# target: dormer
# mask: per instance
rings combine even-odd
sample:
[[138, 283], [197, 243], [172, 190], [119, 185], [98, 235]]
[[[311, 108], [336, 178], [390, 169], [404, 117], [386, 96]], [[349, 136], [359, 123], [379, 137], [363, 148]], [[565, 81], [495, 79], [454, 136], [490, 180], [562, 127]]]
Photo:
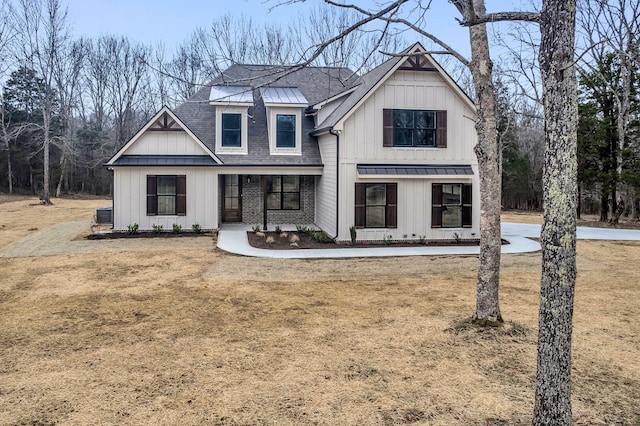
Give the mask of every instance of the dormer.
[[268, 87], [260, 90], [266, 109], [270, 154], [273, 155], [302, 155], [302, 110], [308, 106], [308, 101], [298, 89], [294, 87]]
[[252, 88], [248, 86], [231, 86], [221, 85], [219, 86], [212, 86], [209, 99], [209, 104], [216, 106], [215, 139], [215, 152], [222, 154], [248, 154], [248, 108], [253, 106], [253, 97]]

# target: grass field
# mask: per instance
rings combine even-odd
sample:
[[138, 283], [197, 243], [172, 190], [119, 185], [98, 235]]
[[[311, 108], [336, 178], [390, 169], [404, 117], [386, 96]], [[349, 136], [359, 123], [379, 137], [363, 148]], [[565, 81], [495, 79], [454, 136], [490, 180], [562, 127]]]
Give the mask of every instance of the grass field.
[[[259, 425], [263, 424], [380, 425], [512, 425], [529, 424], [533, 407], [540, 253], [502, 256], [501, 307], [507, 326], [485, 332], [459, 326], [474, 312], [476, 257], [419, 257], [378, 259], [292, 260], [255, 259], [225, 254], [204, 238], [182, 238], [180, 247], [148, 238], [145, 243], [100, 246], [104, 241], [91, 241], [105, 250], [52, 256], [3, 258], [1, 250], [56, 223], [91, 218], [95, 208], [110, 204], [108, 200], [54, 200], [54, 206], [40, 206], [35, 199], [6, 200], [0, 204], [0, 423], [32, 425], [69, 424], [184, 424]], [[640, 284], [638, 277], [640, 242], [582, 241], [578, 243], [578, 275], [574, 320], [573, 406], [575, 425], [640, 425]]]

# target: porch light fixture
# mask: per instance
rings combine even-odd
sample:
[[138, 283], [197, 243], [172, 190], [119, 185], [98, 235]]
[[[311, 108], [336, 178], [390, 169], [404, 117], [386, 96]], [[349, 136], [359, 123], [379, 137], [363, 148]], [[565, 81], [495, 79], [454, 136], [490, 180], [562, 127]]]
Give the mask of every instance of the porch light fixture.
[[251, 177], [249, 176], [247, 176], [247, 184], [250, 184], [251, 182]]

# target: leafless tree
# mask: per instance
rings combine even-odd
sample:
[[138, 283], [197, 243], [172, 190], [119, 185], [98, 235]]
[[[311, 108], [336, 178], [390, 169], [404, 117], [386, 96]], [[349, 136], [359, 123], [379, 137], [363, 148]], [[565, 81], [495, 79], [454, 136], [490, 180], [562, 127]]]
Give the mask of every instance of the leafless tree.
[[19, 41], [18, 40], [19, 57], [26, 63], [29, 68], [36, 70], [43, 82], [42, 93], [43, 138], [42, 143], [44, 178], [42, 199], [45, 204], [50, 204], [50, 150], [52, 142], [52, 119], [57, 100], [54, 88], [55, 84], [54, 77], [56, 64], [67, 40], [67, 9], [63, 8], [59, 0], [47, 0], [43, 2], [36, 0], [19, 0], [19, 5], [14, 15], [17, 24]]
[[150, 48], [144, 45], [133, 42], [124, 37], [104, 36], [98, 41], [101, 48], [97, 53], [98, 59], [97, 64], [106, 64], [109, 68], [106, 78], [104, 98], [113, 121], [114, 138], [116, 145], [122, 145], [142, 123], [142, 117], [147, 117], [154, 108], [150, 103], [149, 69], [146, 64], [150, 62]]
[[[640, 67], [640, 0], [580, 0], [578, 21], [581, 32], [582, 49], [587, 52], [581, 58], [580, 65], [586, 72], [598, 74], [615, 101], [617, 111], [616, 118], [617, 147], [615, 158], [616, 173], [613, 198], [610, 204], [613, 223], [617, 222], [622, 210], [617, 208], [618, 203], [624, 205], [623, 196], [624, 189], [622, 177], [625, 150], [629, 145], [628, 135], [632, 114], [631, 107], [633, 96], [634, 75]], [[609, 52], [616, 56], [619, 70], [614, 80], [602, 73], [595, 64], [598, 58], [604, 58]]]
[[56, 190], [56, 198], [61, 196], [63, 183], [67, 175], [67, 169], [75, 154], [75, 122], [74, 118], [79, 96], [80, 73], [84, 60], [86, 48], [82, 40], [81, 41], [61, 43], [60, 51], [55, 57], [53, 78], [60, 108], [60, 115], [62, 127], [62, 136], [58, 144], [61, 151], [60, 160], [60, 175]]
[[543, 199], [544, 217], [541, 235], [542, 255], [542, 269], [538, 340], [538, 352], [535, 405], [533, 425], [572, 424], [571, 397], [571, 357], [572, 321], [576, 274], [577, 154], [577, 88], [575, 66], [575, 22], [576, 0], [544, 0], [540, 19], [541, 41], [539, 57], [543, 89], [543, 99], [546, 128], [545, 141], [545, 162], [543, 179], [544, 193]]
[[6, 0], [1, 0], [0, 3], [0, 77], [4, 76], [10, 68], [10, 45], [15, 40], [16, 34], [16, 27], [13, 19], [14, 13], [10, 3]]
[[[441, 49], [438, 53], [445, 53], [454, 57], [470, 68], [473, 79], [475, 94], [478, 102], [476, 127], [478, 132], [478, 145], [474, 148], [478, 157], [481, 183], [481, 214], [480, 259], [474, 321], [480, 324], [499, 324], [503, 322], [499, 307], [499, 276], [501, 243], [500, 220], [500, 172], [496, 122], [495, 95], [492, 79], [492, 62], [489, 55], [487, 31], [484, 24], [470, 25], [470, 37], [473, 57], [470, 61], [438, 37], [419, 26], [424, 23], [429, 4], [423, 5], [419, 3], [408, 12], [412, 20], [406, 19], [401, 12], [408, 0], [397, 0], [381, 4], [378, 10], [370, 10], [351, 4], [340, 3], [332, 0], [325, 0], [326, 3], [335, 7], [356, 11], [361, 17], [339, 33], [312, 44], [304, 57], [303, 66], [318, 58], [327, 48], [357, 30], [372, 22], [382, 22], [388, 26], [400, 26], [413, 31], [436, 45]], [[475, 23], [477, 16], [485, 16], [484, 0], [456, 0], [452, 2], [465, 22]]]

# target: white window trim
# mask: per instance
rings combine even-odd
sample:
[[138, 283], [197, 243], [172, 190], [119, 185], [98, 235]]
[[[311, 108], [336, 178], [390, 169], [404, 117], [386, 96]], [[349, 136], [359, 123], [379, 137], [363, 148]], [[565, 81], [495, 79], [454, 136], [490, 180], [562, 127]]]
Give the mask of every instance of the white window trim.
[[[215, 151], [216, 154], [241, 154], [245, 155], [248, 154], [248, 108], [245, 106], [226, 106], [216, 105], [216, 111], [215, 136], [216, 140]], [[229, 114], [241, 114], [241, 143], [240, 147], [222, 147], [222, 113]]]
[[[302, 155], [302, 151], [301, 147], [302, 143], [302, 109], [299, 107], [267, 107], [267, 119], [269, 139], [270, 153], [272, 155]], [[276, 147], [276, 115], [295, 115], [296, 119], [295, 138], [295, 147], [289, 148]]]

